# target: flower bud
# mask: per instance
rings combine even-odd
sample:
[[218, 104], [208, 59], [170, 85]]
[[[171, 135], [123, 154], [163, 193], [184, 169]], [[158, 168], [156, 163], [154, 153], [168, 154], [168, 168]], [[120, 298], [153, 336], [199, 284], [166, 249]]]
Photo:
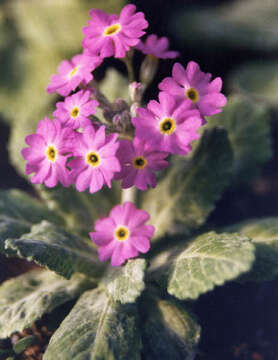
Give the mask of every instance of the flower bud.
[[128, 110], [129, 109], [129, 105], [127, 103], [124, 99], [119, 98], [114, 101], [112, 107], [113, 105], [113, 110], [116, 112], [121, 112], [125, 110]]
[[125, 132], [130, 126], [130, 122], [131, 118], [130, 117], [130, 113], [128, 110], [124, 110], [124, 111], [113, 116], [112, 122], [113, 122], [114, 127], [115, 131], [120, 132]]
[[140, 71], [140, 81], [146, 86], [152, 82], [152, 80], [153, 80], [158, 68], [159, 59], [156, 57], [152, 55], [147, 55], [144, 60], [141, 66]]
[[145, 89], [145, 87], [142, 83], [136, 82], [132, 82], [129, 86], [129, 95], [132, 102], [136, 102], [140, 103], [141, 100]]

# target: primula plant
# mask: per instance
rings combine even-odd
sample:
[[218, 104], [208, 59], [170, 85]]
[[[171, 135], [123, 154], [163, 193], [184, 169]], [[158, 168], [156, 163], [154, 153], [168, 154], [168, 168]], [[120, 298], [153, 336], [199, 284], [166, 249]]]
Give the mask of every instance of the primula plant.
[[[46, 88], [48, 93], [57, 93], [60, 97], [51, 116], [38, 121], [36, 132], [28, 135], [21, 153], [26, 165], [26, 171], [39, 199], [16, 190], [0, 193], [0, 251], [7, 256], [16, 256], [33, 262], [41, 267], [4, 283], [0, 289], [0, 358], [19, 359], [72, 360], [105, 359], [194, 359], [197, 353], [201, 330], [191, 308], [192, 302], [202, 294], [230, 280], [251, 281], [268, 280], [277, 275], [277, 218], [248, 221], [217, 230], [206, 220], [229, 183], [236, 184], [252, 174], [270, 155], [269, 128], [265, 109], [246, 98], [230, 97], [229, 102], [221, 92], [222, 80], [202, 71], [194, 60], [186, 64], [174, 63], [171, 76], [165, 78], [158, 84], [157, 97], [145, 103], [145, 91], [154, 80], [160, 59], [176, 59], [180, 54], [169, 49], [168, 38], [145, 34], [148, 24], [144, 14], [129, 4], [117, 15], [94, 9], [90, 11], [90, 20], [83, 30], [82, 52], [61, 63]], [[103, 86], [95, 80], [94, 73], [108, 57], [114, 57], [126, 65], [129, 81], [122, 79], [117, 91], [125, 96], [110, 99]], [[143, 59], [139, 72], [134, 71], [133, 57], [136, 51]], [[107, 71], [106, 89], [113, 85]]]

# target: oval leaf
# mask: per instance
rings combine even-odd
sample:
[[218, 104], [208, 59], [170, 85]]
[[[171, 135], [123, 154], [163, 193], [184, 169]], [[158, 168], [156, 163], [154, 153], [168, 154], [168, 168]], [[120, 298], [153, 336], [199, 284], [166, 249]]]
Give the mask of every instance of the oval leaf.
[[109, 212], [113, 206], [120, 202], [120, 196], [121, 192], [117, 185], [114, 182], [112, 189], [104, 188], [93, 195], [88, 192], [79, 192], [73, 187], [65, 188], [60, 185], [53, 188], [46, 188], [44, 185], [38, 186], [38, 191], [49, 207], [61, 216], [65, 221], [67, 227], [75, 232], [80, 233], [84, 236], [88, 237], [88, 233], [92, 231], [92, 227], [95, 220]]
[[111, 360], [126, 359], [132, 359], [137, 360], [141, 359], [140, 353], [141, 349], [141, 337], [137, 330], [136, 309], [134, 305], [123, 305], [116, 303], [110, 298], [101, 289], [96, 289], [84, 293], [52, 337], [43, 359], [46, 360], [57, 360], [57, 353], [62, 360], [94, 360], [107, 359]]
[[277, 107], [278, 74], [278, 62], [269, 60], [262, 62], [251, 62], [238, 67], [232, 72], [229, 76], [228, 82], [230, 83], [230, 87], [234, 89], [238, 92], [246, 93], [250, 96], [252, 96], [255, 100], [264, 101], [273, 106]]
[[108, 292], [112, 297], [116, 301], [120, 301], [122, 304], [135, 302], [138, 297], [141, 294], [145, 287], [144, 279], [144, 275], [146, 267], [146, 261], [143, 259], [135, 259], [133, 260], [129, 260], [124, 266], [117, 268], [109, 268], [107, 272], [104, 276], [102, 281], [106, 288]]
[[70, 282], [48, 271], [42, 271], [32, 271], [28, 273], [7, 281], [0, 286], [0, 338], [6, 338], [16, 331], [20, 332], [29, 327], [36, 321], [41, 318], [44, 314], [49, 313], [59, 306], [77, 297], [84, 291], [93, 286], [92, 282], [88, 281], [83, 275], [75, 275]]
[[30, 233], [22, 235], [20, 239], [7, 239], [5, 243], [5, 248], [14, 255], [32, 261], [57, 273], [68, 279], [76, 272], [84, 273], [92, 277], [97, 277], [101, 275], [106, 266], [97, 259], [97, 255], [92, 247], [81, 238], [75, 235], [70, 233], [55, 225], [46, 221], [40, 223], [32, 226]]
[[18, 220], [12, 219], [8, 217], [1, 215], [0, 216], [0, 252], [3, 253], [5, 252], [5, 241], [7, 238], [14, 237], [19, 237], [30, 230], [30, 227], [26, 224], [25, 223]]
[[10, 190], [8, 191], [0, 191], [0, 252], [8, 254], [9, 253], [7, 249], [5, 251], [5, 242], [7, 238], [17, 238], [31, 229], [32, 224], [39, 222], [44, 218], [57, 223], [63, 223], [63, 219], [50, 210], [43, 204], [22, 191], [16, 190]]
[[171, 300], [163, 300], [156, 297], [153, 297], [148, 294], [142, 302], [141, 307], [144, 315], [142, 316], [143, 326], [142, 339], [144, 348], [143, 349], [143, 358], [147, 360], [157, 359], [164, 360], [174, 359], [177, 360], [192, 360], [195, 358], [197, 347], [200, 337], [200, 327], [192, 315], [182, 306], [175, 301]]
[[198, 146], [195, 150], [193, 155], [190, 159], [178, 158], [169, 171], [165, 178], [160, 181], [155, 189], [153, 189], [143, 194], [143, 208], [151, 214], [151, 223], [156, 227], [156, 238], [168, 232], [170, 233], [175, 231], [175, 224], [178, 222], [184, 224], [183, 231], [188, 233], [192, 230], [202, 225], [215, 206], [215, 202], [219, 199], [229, 182], [233, 161], [233, 156], [231, 146], [225, 129], [217, 128], [213, 128], [205, 131]]
[[217, 6], [211, 9], [207, 8], [198, 8], [192, 11], [179, 12], [172, 20], [172, 25], [175, 35], [177, 34], [181, 39], [199, 45], [201, 43], [211, 48], [212, 46], [218, 48], [228, 47], [240, 49], [272, 51], [278, 48], [278, 32], [277, 25], [278, 17], [277, 0], [267, 0], [267, 3], [257, 0], [236, 0]]
[[181, 300], [190, 299], [196, 299], [202, 294], [213, 289], [217, 285], [221, 285], [228, 281], [236, 278], [241, 274], [250, 270], [254, 260], [254, 253], [255, 249], [249, 238], [242, 235], [225, 233], [217, 234], [214, 232], [210, 232], [201, 235], [193, 239], [185, 246], [180, 246], [170, 252], [159, 254], [153, 263], [152, 277], [163, 286], [168, 286], [168, 292]]
[[264, 218], [260, 219], [254, 219], [242, 222], [224, 229], [227, 231], [236, 231], [250, 238], [256, 249], [256, 259], [251, 271], [246, 274], [242, 277], [242, 280], [253, 281], [269, 281], [275, 279], [278, 275], [278, 218]]
[[221, 114], [209, 118], [207, 127], [222, 126], [228, 131], [228, 135], [234, 152], [234, 161], [233, 172], [234, 180], [238, 182], [249, 181], [252, 176], [257, 175], [260, 168], [263, 164], [271, 158], [272, 154], [270, 127], [270, 116], [269, 109], [262, 104], [256, 102], [244, 96], [233, 96], [228, 99], [228, 103]]
[[8, 191], [0, 191], [0, 215], [4, 215], [9, 217], [13, 219], [17, 219], [27, 224], [32, 224], [40, 222], [43, 219], [48, 220], [52, 222], [63, 224], [63, 220], [57, 215], [46, 207], [43, 203], [28, 195], [28, 194], [18, 190], [13, 189]]

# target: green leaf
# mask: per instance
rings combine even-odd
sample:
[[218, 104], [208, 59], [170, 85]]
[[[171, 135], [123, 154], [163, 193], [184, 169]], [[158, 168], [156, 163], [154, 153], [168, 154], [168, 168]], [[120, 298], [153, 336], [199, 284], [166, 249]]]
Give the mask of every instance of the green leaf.
[[93, 224], [100, 216], [107, 215], [113, 206], [120, 202], [120, 196], [121, 192], [116, 183], [114, 183], [111, 189], [105, 188], [94, 194], [90, 194], [86, 192], [79, 193], [74, 187], [65, 188], [60, 185], [54, 188], [47, 188], [43, 185], [38, 187], [39, 192], [50, 208], [60, 215], [65, 221], [68, 228], [77, 233], [80, 233], [85, 236], [88, 236], [88, 232], [92, 230]]
[[2, 215], [0, 215], [0, 253], [3, 253], [5, 250], [5, 240], [8, 238], [15, 237], [19, 237], [30, 230], [30, 226], [18, 220], [13, 219]]
[[252, 281], [269, 281], [275, 279], [278, 275], [278, 218], [271, 217], [267, 218], [255, 219], [242, 222], [226, 228], [225, 231], [236, 231], [241, 233], [241, 234], [250, 237], [256, 249], [256, 259], [251, 271], [246, 274], [242, 277], [243, 280]]
[[63, 219], [50, 210], [41, 202], [27, 194], [21, 191], [13, 189], [13, 190], [4, 191], [0, 191], [0, 215], [4, 215], [12, 219], [16, 219], [30, 225], [39, 222], [43, 219], [48, 220], [52, 222], [59, 223], [63, 223]]
[[19, 71], [24, 74], [24, 79], [18, 84], [16, 89], [11, 89], [10, 93], [5, 93], [7, 96], [0, 95], [0, 107], [5, 117], [13, 120], [11, 131], [10, 140], [8, 145], [10, 158], [12, 163], [21, 174], [25, 176], [25, 161], [21, 154], [22, 148], [26, 147], [25, 141], [25, 137], [30, 134], [35, 132], [37, 127], [38, 122], [46, 116], [50, 116], [54, 109], [52, 106], [55, 101], [56, 95], [50, 95], [46, 93], [45, 89], [49, 81], [51, 74], [57, 73], [56, 70], [63, 57], [52, 52], [50, 57], [51, 48], [47, 51], [39, 48], [32, 49], [27, 53], [23, 52], [20, 58]]
[[270, 128], [270, 116], [269, 111], [264, 105], [255, 102], [243, 96], [233, 96], [229, 98], [228, 103], [221, 114], [215, 116], [208, 119], [208, 127], [223, 126], [228, 132], [229, 137], [234, 153], [234, 164], [233, 168], [234, 180], [239, 181], [249, 180], [252, 175], [256, 175], [262, 165], [271, 158], [272, 154]]
[[58, 223], [63, 223], [63, 220], [54, 213], [46, 208], [42, 203], [25, 193], [18, 190], [11, 190], [7, 191], [0, 191], [0, 252], [8, 254], [8, 251], [5, 251], [5, 242], [7, 238], [17, 238], [30, 230], [32, 224], [39, 222], [43, 219], [46, 219]]
[[173, 33], [181, 39], [199, 46], [201, 40], [205, 47], [225, 48], [232, 48], [253, 50], [272, 51], [278, 49], [278, 34], [277, 23], [278, 17], [277, 0], [268, 0], [267, 4], [259, 0], [238, 0], [209, 8], [203, 7], [190, 11], [178, 12], [172, 20], [172, 25]]
[[197, 228], [205, 222], [208, 216], [215, 206], [215, 202], [219, 199], [229, 182], [233, 160], [233, 156], [231, 146], [225, 129], [213, 128], [205, 131], [198, 146], [190, 159], [186, 158], [179, 158], [171, 164], [171, 168], [168, 173], [158, 184], [156, 188], [144, 193], [142, 207], [151, 214], [151, 218], [150, 223], [154, 225], [156, 229], [156, 238], [163, 235], [166, 232], [170, 233], [175, 231], [175, 225], [177, 222], [184, 225], [183, 232], [188, 233], [193, 229]]
[[125, 0], [106, 0], [104, 3], [103, 0], [83, 0], [86, 7], [88, 7], [88, 9], [95, 8], [101, 9], [109, 13], [115, 13], [119, 14], [121, 10], [121, 8], [125, 5], [127, 1]]
[[141, 338], [137, 328], [136, 309], [135, 305], [124, 305], [115, 302], [99, 289], [96, 289], [83, 294], [70, 313], [65, 319], [52, 337], [44, 356], [44, 360], [57, 360], [57, 353], [62, 360], [106, 360], [131, 359], [137, 360], [141, 359], [140, 353], [141, 349]]
[[135, 259], [133, 260], [129, 260], [124, 266], [117, 268], [109, 268], [107, 272], [104, 276], [102, 281], [106, 288], [106, 289], [115, 301], [120, 301], [122, 304], [135, 302], [138, 297], [141, 294], [145, 287], [144, 278], [144, 274], [146, 267], [146, 261], [143, 259]]
[[[222, 285], [226, 281], [234, 279], [243, 273], [247, 272], [253, 265], [255, 248], [247, 236], [242, 235], [225, 233], [217, 234], [214, 232], [208, 232], [193, 239], [184, 247], [181, 246], [166, 255], [162, 253], [158, 257], [164, 257], [167, 261], [161, 266], [153, 267], [153, 277], [164, 286], [168, 284], [168, 292], [181, 300], [190, 299], [196, 299], [202, 294], [213, 289], [217, 285]], [[160, 262], [156, 258], [153, 264]]]
[[6, 338], [16, 331], [20, 332], [29, 327], [46, 313], [51, 313], [54, 309], [63, 304], [78, 297], [84, 291], [93, 286], [91, 282], [82, 275], [75, 275], [70, 282], [48, 271], [33, 271], [4, 282], [0, 287], [0, 338]]
[[57, 273], [68, 279], [76, 272], [84, 273], [92, 277], [97, 277], [101, 275], [104, 270], [105, 265], [99, 261], [93, 247], [77, 236], [68, 232], [57, 226], [47, 221], [43, 221], [40, 223], [32, 226], [30, 233], [22, 235], [19, 239], [7, 239], [5, 243], [5, 249], [14, 255], [32, 261]]
[[251, 96], [256, 100], [261, 102], [263, 101], [277, 108], [277, 101], [278, 79], [278, 61], [273, 61], [267, 60], [263, 62], [250, 62], [240, 66], [235, 69], [230, 75], [228, 81], [229, 87], [233, 89], [238, 92], [246, 93]]
[[0, 7], [0, 71], [1, 77], [0, 90], [0, 119], [5, 120], [8, 124], [11, 119], [3, 116], [3, 108], [8, 107], [3, 100], [8, 98], [7, 94], [8, 92], [12, 99], [12, 95], [10, 89], [14, 89], [18, 84], [21, 80], [23, 74], [19, 71], [15, 71], [19, 68], [20, 60], [20, 47], [22, 46], [21, 41], [19, 38], [18, 30], [15, 25], [14, 20], [11, 14], [10, 14], [8, 2], [5, 2], [1, 2]]
[[37, 336], [33, 335], [31, 335], [23, 338], [18, 341], [13, 345], [13, 349], [16, 354], [20, 354], [24, 352], [27, 348], [34, 344], [38, 342], [38, 340]]
[[[119, 0], [113, 1], [114, 5], [113, 9], [110, 7], [108, 1], [104, 3], [98, 0], [49, 0], [40, 4], [35, 0], [29, 0], [26, 4], [19, 0], [14, 0], [11, 7], [17, 20], [18, 26], [21, 32], [21, 36], [31, 45], [49, 50], [52, 49], [63, 53], [81, 48], [81, 42], [83, 37], [82, 28], [87, 25], [88, 20], [90, 19], [89, 10], [96, 7], [110, 12], [120, 10], [123, 1]], [[111, 6], [112, 1], [109, 2]]]
[[143, 344], [143, 353], [144, 359], [149, 360], [156, 359], [167, 360], [171, 359], [176, 360], [191, 360], [195, 358], [197, 348], [196, 348], [200, 338], [200, 327], [192, 315], [182, 306], [174, 300], [164, 300], [146, 294], [141, 303], [141, 310], [144, 316], [141, 316], [143, 324], [142, 338]]
[[103, 94], [107, 97], [109, 101], [113, 102], [115, 99], [120, 98], [129, 101], [128, 86], [128, 81], [127, 77], [123, 76], [120, 72], [112, 68], [109, 68], [106, 72], [106, 74], [104, 79], [100, 84], [100, 89]]

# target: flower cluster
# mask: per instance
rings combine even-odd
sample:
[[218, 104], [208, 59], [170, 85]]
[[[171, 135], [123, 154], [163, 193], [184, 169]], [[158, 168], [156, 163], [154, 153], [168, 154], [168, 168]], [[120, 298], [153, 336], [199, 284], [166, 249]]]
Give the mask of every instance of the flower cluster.
[[[169, 41], [166, 37], [158, 38], [155, 34], [148, 35], [144, 43], [141, 39], [149, 25], [142, 12], [136, 12], [136, 7], [130, 4], [124, 7], [119, 16], [95, 9], [91, 10], [88, 26], [84, 27], [83, 52], [75, 56], [69, 61], [65, 60], [60, 64], [57, 74], [52, 76], [46, 90], [50, 93], [56, 92], [65, 99], [57, 102], [52, 121], [47, 117], [39, 122], [36, 133], [26, 137], [27, 147], [21, 151], [26, 162], [26, 174], [32, 174], [31, 182], [35, 184], [44, 184], [48, 187], [53, 187], [60, 183], [66, 187], [73, 185], [80, 192], [87, 190], [92, 194], [107, 186], [111, 189], [112, 181], [120, 181], [123, 189], [134, 187], [142, 191], [156, 187], [157, 181], [155, 173], [169, 166], [167, 159], [170, 154], [185, 155], [191, 150], [191, 142], [199, 138], [198, 130], [206, 121], [205, 117], [219, 113], [226, 102], [226, 98], [221, 92], [222, 82], [219, 77], [211, 81], [211, 74], [203, 73], [196, 62], [190, 61], [185, 69], [179, 62], [174, 64], [171, 77], [165, 78], [159, 85], [158, 101], [153, 99], [145, 106], [141, 105], [143, 94], [154, 73], [158, 59], [176, 58], [179, 52], [169, 50]], [[120, 266], [127, 259], [148, 251], [150, 247], [150, 239], [154, 233], [154, 226], [144, 224], [150, 219], [146, 211], [136, 209], [135, 205], [129, 201], [111, 209], [109, 217], [102, 218], [95, 223], [95, 231], [90, 233], [92, 240], [98, 247], [100, 261], [104, 261], [111, 257], [111, 266]], [[112, 103], [98, 89], [93, 79], [93, 71], [102, 64], [104, 58], [112, 56], [123, 60], [127, 65], [128, 71], [132, 71], [132, 56], [134, 49], [146, 55], [139, 82], [130, 82], [130, 104], [119, 98]], [[96, 115], [98, 107], [104, 114], [100, 120]]]

